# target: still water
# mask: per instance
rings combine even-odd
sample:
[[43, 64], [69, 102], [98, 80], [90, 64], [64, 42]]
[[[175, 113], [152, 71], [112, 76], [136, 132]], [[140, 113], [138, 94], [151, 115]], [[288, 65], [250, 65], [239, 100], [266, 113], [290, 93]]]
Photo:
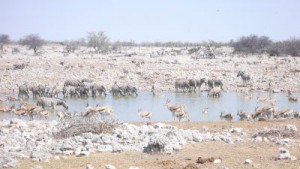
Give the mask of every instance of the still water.
[[[226, 113], [232, 113], [235, 121], [239, 119], [236, 111], [241, 110], [246, 112], [253, 113], [256, 106], [263, 106], [271, 104], [267, 102], [260, 103], [256, 101], [258, 97], [268, 97], [277, 99], [277, 103], [274, 103], [279, 110], [288, 108], [300, 111], [300, 104], [297, 102], [292, 102], [288, 101], [287, 94], [283, 93], [279, 93], [275, 94], [266, 92], [252, 93], [252, 98], [243, 94], [234, 92], [222, 93], [220, 98], [207, 97], [207, 92], [199, 93], [175, 93], [169, 92], [161, 93], [154, 97], [151, 92], [144, 92], [135, 97], [113, 97], [108, 93], [107, 97], [88, 98], [66, 99], [70, 112], [84, 112], [86, 108], [87, 102], [91, 106], [101, 105], [112, 106], [114, 111], [115, 116], [119, 121], [126, 122], [148, 121], [148, 119], [141, 119], [137, 114], [139, 109], [152, 112], [152, 117], [151, 121], [173, 121], [173, 119], [170, 112], [165, 105], [167, 99], [171, 100], [170, 104], [184, 104], [186, 108], [187, 112], [189, 112], [191, 121], [220, 121], [220, 114], [222, 111]], [[0, 119], [7, 119], [12, 118], [11, 113], [0, 113]], [[208, 108], [208, 113], [203, 115], [202, 111], [204, 108]], [[53, 112], [49, 119], [56, 119]], [[14, 103], [1, 103], [1, 105], [5, 104], [9, 106]], [[299, 98], [300, 93], [293, 94]], [[56, 108], [62, 110], [61, 106]], [[29, 101], [36, 102], [30, 99]]]

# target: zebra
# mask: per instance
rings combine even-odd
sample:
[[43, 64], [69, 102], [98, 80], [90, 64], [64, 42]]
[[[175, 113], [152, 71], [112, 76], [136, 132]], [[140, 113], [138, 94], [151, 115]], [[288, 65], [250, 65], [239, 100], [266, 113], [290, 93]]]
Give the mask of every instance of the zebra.
[[28, 98], [29, 98], [29, 91], [27, 83], [25, 83], [19, 86], [18, 97], [21, 98], [22, 97], [23, 99], [24, 96]]
[[211, 88], [208, 92], [208, 95], [206, 96], [220, 97], [220, 92], [221, 94], [222, 88], [220, 87], [215, 87]]
[[186, 89], [189, 90], [190, 90], [190, 87], [189, 82], [183, 79], [178, 79], [180, 80], [176, 80], [175, 85], [176, 92], [178, 92], [178, 88], [181, 88], [183, 91], [184, 93]]
[[209, 79], [207, 82], [207, 84], [209, 87], [211, 89], [218, 86], [223, 90], [223, 84], [221, 80], [219, 79]]
[[62, 106], [66, 109], [68, 109], [68, 107], [65, 101], [65, 100], [60, 99], [56, 98], [42, 97], [41, 97], [37, 99], [37, 106], [41, 106], [44, 110], [46, 106], [47, 107], [52, 107], [52, 109], [55, 109], [55, 106], [61, 105]]
[[127, 85], [126, 88], [126, 93], [127, 93], [131, 96], [132, 94], [136, 94], [134, 95], [138, 96], [137, 89], [136, 87], [129, 85]]
[[106, 95], [106, 90], [104, 86], [102, 85], [96, 84], [96, 83], [91, 86], [92, 95], [93, 97], [97, 96], [97, 92], [99, 95], [103, 95], [106, 96], [107, 94]]
[[205, 78], [201, 78], [200, 80], [190, 79], [188, 82], [189, 85], [191, 90], [194, 90], [192, 91], [196, 92], [196, 88], [199, 87], [199, 91], [203, 83], [205, 83]]
[[80, 86], [84, 83], [82, 81], [78, 80], [66, 80], [64, 84], [64, 86]]
[[243, 86], [246, 87], [249, 85], [250, 77], [250, 75], [245, 73], [246, 72], [240, 71], [239, 71], [237, 75], [238, 78], [240, 75], [243, 81]]

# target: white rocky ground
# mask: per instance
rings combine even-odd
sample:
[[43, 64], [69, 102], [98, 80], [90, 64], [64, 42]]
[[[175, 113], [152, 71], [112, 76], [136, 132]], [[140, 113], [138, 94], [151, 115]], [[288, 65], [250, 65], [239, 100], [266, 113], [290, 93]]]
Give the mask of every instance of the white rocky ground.
[[[101, 134], [83, 133], [82, 135], [63, 139], [55, 139], [52, 134], [59, 131], [58, 126], [61, 126], [55, 121], [48, 122], [46, 121], [25, 121], [18, 119], [13, 119], [0, 122], [0, 168], [10, 167], [14, 167], [18, 164], [17, 159], [30, 159], [34, 161], [46, 161], [53, 158], [58, 159], [62, 157], [70, 155], [81, 156], [85, 156], [95, 152], [111, 152], [134, 151], [154, 153], [161, 152], [161, 153], [170, 154], [174, 151], [179, 151], [184, 145], [197, 142], [218, 141], [222, 141], [232, 145], [238, 142], [260, 142], [264, 141], [268, 142], [272, 142], [283, 145], [294, 145], [293, 139], [287, 138], [283, 140], [269, 136], [263, 137], [258, 134], [254, 134], [240, 128], [233, 128], [225, 129], [220, 132], [212, 132], [207, 129], [203, 132], [189, 129], [185, 130], [169, 125], [161, 123], [157, 123], [152, 125], [145, 125], [139, 126], [123, 123], [110, 134]], [[284, 132], [296, 132], [297, 128], [293, 125], [287, 125], [281, 129]], [[284, 159], [293, 157], [284, 155], [279, 155], [278, 159]], [[267, 130], [275, 130], [273, 129], [264, 129]]]
[[[226, 90], [236, 90], [238, 85], [242, 85], [242, 80], [237, 77], [237, 72], [241, 70], [251, 74], [251, 88], [264, 90], [269, 88], [269, 84], [271, 81], [271, 89], [287, 91], [289, 88], [293, 91], [300, 91], [300, 73], [294, 73], [293, 70], [299, 70], [299, 57], [269, 57], [266, 55], [252, 55], [246, 56], [232, 53], [232, 49], [228, 47], [215, 48], [216, 59], [205, 59], [201, 57], [201, 54], [189, 55], [186, 48], [148, 47], [126, 47], [122, 48], [118, 51], [107, 54], [96, 54], [83, 47], [73, 54], [63, 54], [63, 46], [52, 44], [43, 47], [38, 55], [34, 55], [32, 51], [28, 50], [24, 47], [15, 45], [11, 46], [5, 46], [5, 52], [0, 53], [0, 93], [17, 92], [17, 85], [23, 84], [24, 82], [55, 85], [57, 82], [61, 88], [65, 80], [70, 79], [80, 79], [87, 78], [95, 80], [109, 89], [115, 81], [122, 85], [130, 84], [136, 86], [143, 91], [149, 91], [152, 85], [156, 85], [159, 90], [174, 90], [174, 83], [176, 79], [183, 78], [217, 78], [222, 80]], [[21, 70], [12, 68], [14, 64], [25, 64], [25, 68]], [[13, 48], [17, 48], [21, 51], [18, 53], [12, 53]], [[175, 50], [180, 51], [176, 54]]]

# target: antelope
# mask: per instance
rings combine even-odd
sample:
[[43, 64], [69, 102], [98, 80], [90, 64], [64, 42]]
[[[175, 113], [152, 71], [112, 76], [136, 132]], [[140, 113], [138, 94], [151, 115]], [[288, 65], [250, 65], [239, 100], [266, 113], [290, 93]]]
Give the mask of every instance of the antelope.
[[40, 120], [42, 117], [46, 117], [44, 118], [47, 119], [49, 115], [49, 111], [45, 110], [43, 110], [39, 112]]
[[175, 121], [176, 114], [185, 114], [185, 106], [182, 104], [170, 105], [170, 103], [169, 105], [170, 101], [168, 98], [165, 104], [166, 107], [172, 112], [172, 116], [174, 119]]
[[11, 109], [10, 108], [6, 106], [0, 105], [0, 112], [7, 112]]
[[82, 118], [83, 116], [86, 120], [86, 121], [90, 120], [91, 117], [95, 118], [93, 119], [96, 120], [96, 111], [92, 110], [88, 110], [90, 111], [83, 112], [85, 113], [81, 112]]
[[233, 118], [232, 113], [225, 114], [224, 112], [221, 112], [220, 117], [223, 118], [227, 119], [228, 120], [232, 120]]
[[251, 121], [249, 120], [253, 119], [253, 114], [249, 113], [245, 113], [245, 112], [240, 111], [236, 114], [239, 116], [241, 117], [239, 118], [243, 121], [244, 120]]
[[20, 108], [19, 109], [15, 109], [15, 105], [14, 104], [11, 108], [11, 112], [18, 116], [20, 119], [22, 115], [23, 116], [27, 116], [28, 115], [26, 110], [24, 110]]
[[269, 100], [269, 98], [267, 97], [259, 97], [261, 98], [257, 97], [257, 102], [265, 102]]
[[185, 118], [186, 119], [189, 121], [190, 121], [189, 117], [189, 113], [187, 112], [183, 112], [185, 113], [177, 113], [175, 116], [178, 118], [179, 122], [183, 119]]
[[99, 113], [101, 116], [103, 120], [104, 116], [109, 115], [113, 115], [113, 111], [112, 107], [106, 106], [101, 106], [97, 105], [95, 108], [95, 111]]
[[288, 92], [288, 100], [291, 101], [297, 102], [298, 100], [298, 99], [295, 95], [294, 97], [289, 89]]
[[10, 101], [18, 101], [19, 99], [17, 97], [13, 96], [7, 96], [7, 100]]
[[58, 111], [56, 114], [57, 119], [58, 117], [58, 121], [62, 122], [64, 119], [65, 114], [61, 111]]
[[274, 116], [274, 113], [276, 109], [276, 107], [272, 105], [273, 106], [267, 106], [260, 108], [256, 107], [255, 110], [255, 114], [253, 115], [253, 119], [254, 119], [258, 118], [256, 117], [267, 116], [268, 119], [271, 119], [272, 116]]
[[292, 117], [294, 114], [294, 110], [290, 109], [286, 109], [276, 112], [276, 115], [275, 113], [274, 118], [285, 117], [283, 118]]
[[203, 107], [202, 113], [204, 114], [208, 114], [208, 108], [206, 106], [204, 109]]
[[4, 101], [1, 97], [0, 99], [0, 103], [4, 102]]
[[27, 109], [28, 110], [24, 109], [26, 110], [28, 115], [29, 115], [31, 121], [32, 120], [34, 119], [33, 116], [36, 115], [40, 115], [40, 114], [43, 110], [43, 108], [38, 106], [28, 106]]
[[149, 118], [147, 119], [151, 120], [152, 114], [151, 112], [145, 111], [141, 111], [141, 109], [138, 110], [138, 115], [142, 118]]

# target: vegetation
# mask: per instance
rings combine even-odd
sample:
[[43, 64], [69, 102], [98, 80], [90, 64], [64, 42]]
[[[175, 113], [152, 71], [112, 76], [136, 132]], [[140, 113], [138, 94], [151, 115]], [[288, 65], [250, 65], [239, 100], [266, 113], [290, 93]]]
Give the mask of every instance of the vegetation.
[[300, 39], [294, 38], [288, 40], [276, 42], [273, 42], [269, 37], [263, 36], [250, 35], [245, 37], [246, 36], [241, 37], [238, 41], [234, 42], [231, 42], [231, 46], [233, 47], [235, 52], [250, 54], [248, 53], [255, 54], [267, 53], [271, 56], [289, 55], [292, 56], [300, 56]]
[[74, 53], [78, 48], [81, 43], [82, 42], [78, 41], [72, 40], [74, 41], [66, 41], [62, 44], [65, 46], [65, 51], [68, 53]]
[[92, 47], [97, 53], [104, 53], [108, 52], [109, 48], [109, 38], [110, 37], [106, 36], [104, 32], [92, 32], [88, 33], [87, 39], [87, 43], [88, 47]]
[[38, 34], [31, 34], [26, 36], [22, 39], [20, 39], [20, 44], [24, 45], [29, 47], [29, 49], [33, 49], [34, 53], [36, 54], [38, 49], [44, 44], [44, 40], [40, 38]]
[[3, 47], [4, 45], [9, 43], [10, 41], [9, 35], [4, 34], [0, 34], [0, 51], [3, 51]]
[[[194, 47], [199, 48], [200, 46], [204, 46], [208, 47], [212, 46], [217, 47], [228, 46], [232, 46], [235, 53], [254, 54], [259, 54], [266, 53], [272, 56], [279, 56], [288, 55], [296, 57], [296, 56], [300, 56], [300, 38], [292, 38], [287, 40], [274, 42], [269, 37], [265, 36], [259, 36], [255, 35], [243, 36], [236, 41], [231, 40], [231, 41], [226, 43], [222, 42], [208, 41], [204, 41], [200, 43], [182, 42], [153, 42], [137, 43], [133, 41], [117, 41], [113, 43], [110, 43], [110, 39], [104, 32], [101, 31], [97, 32], [89, 32], [86, 38], [82, 38], [76, 41], [67, 41], [60, 43], [66, 47], [64, 48], [67, 53], [72, 53], [77, 50], [79, 46], [86, 46], [94, 49], [98, 53], [106, 53], [111, 50], [116, 51], [120, 49], [123, 46], [131, 47], [136, 46], [141, 46], [148, 47], [152, 46], [157, 47]], [[22, 39], [19, 40], [20, 44], [25, 45], [29, 47], [29, 49], [33, 49], [36, 55], [38, 49], [46, 42], [40, 38], [38, 34], [31, 34], [26, 36]], [[0, 34], [0, 51], [2, 51], [4, 45], [10, 43], [9, 35]], [[12, 53], [17, 53], [18, 51], [14, 52]]]

